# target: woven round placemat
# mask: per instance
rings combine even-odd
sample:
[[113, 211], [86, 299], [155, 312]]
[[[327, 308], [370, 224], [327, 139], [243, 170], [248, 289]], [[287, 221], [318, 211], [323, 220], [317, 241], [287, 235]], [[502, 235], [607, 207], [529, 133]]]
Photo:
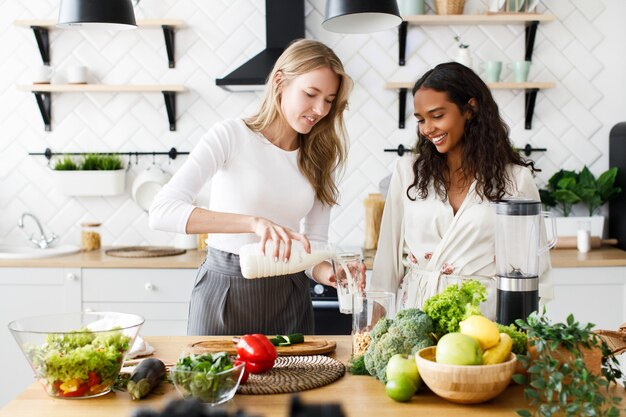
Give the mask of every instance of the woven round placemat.
[[128, 258], [140, 258], [155, 257], [170, 256], [184, 254], [187, 250], [170, 247], [142, 246], [132, 246], [130, 247], [113, 248], [105, 251], [105, 254], [110, 256]]
[[274, 367], [270, 371], [260, 374], [251, 374], [247, 382], [239, 386], [237, 394], [274, 394], [298, 392], [320, 387], [330, 384], [344, 375], [345, 371], [345, 366], [337, 360], [323, 355], [310, 355], [308, 356], [287, 356], [277, 358]]

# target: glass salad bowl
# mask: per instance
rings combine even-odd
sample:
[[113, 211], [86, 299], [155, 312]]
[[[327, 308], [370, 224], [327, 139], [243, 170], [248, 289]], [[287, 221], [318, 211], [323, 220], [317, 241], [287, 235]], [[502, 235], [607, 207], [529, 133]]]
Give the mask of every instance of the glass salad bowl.
[[224, 352], [214, 354], [192, 355], [180, 358], [175, 367], [170, 369], [170, 376], [178, 393], [185, 399], [193, 398], [213, 406], [224, 403], [233, 398], [244, 375], [245, 363], [233, 363]]
[[119, 373], [127, 353], [131, 348], [144, 320], [141, 316], [130, 314], [111, 312], [86, 312], [82, 313], [68, 313], [31, 317], [12, 321], [8, 326], [12, 334], [32, 368], [36, 377], [50, 396], [57, 398], [89, 398], [103, 395], [109, 392]]

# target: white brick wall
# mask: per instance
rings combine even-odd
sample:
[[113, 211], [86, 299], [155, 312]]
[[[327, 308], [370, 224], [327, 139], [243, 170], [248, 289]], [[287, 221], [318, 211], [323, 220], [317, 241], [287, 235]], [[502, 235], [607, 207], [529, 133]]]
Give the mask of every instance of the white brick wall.
[[[178, 131], [170, 133], [161, 94], [53, 94], [53, 132], [46, 132], [32, 94], [16, 91], [15, 85], [31, 81], [31, 74], [42, 62], [31, 30], [13, 25], [15, 19], [56, 19], [59, 0], [0, 0], [0, 242], [19, 242], [24, 238], [16, 226], [19, 215], [26, 210], [34, 213], [66, 243], [78, 243], [80, 221], [101, 220], [104, 245], [173, 244], [173, 235], [149, 230], [146, 215], [130, 197], [131, 184], [136, 175], [153, 162], [151, 156], [131, 161], [126, 194], [110, 198], [67, 198], [56, 191], [44, 158], [28, 156], [27, 152], [42, 152], [47, 146], [56, 151], [165, 151], [173, 146], [182, 151], [190, 151], [203, 132], [222, 118], [246, 116], [255, 110], [259, 93], [228, 93], [213, 83], [265, 47], [263, 0], [142, 0], [136, 10], [138, 18], [182, 18], [188, 26], [176, 33], [176, 69], [168, 69], [161, 29], [146, 29], [121, 33], [54, 30], [50, 32], [52, 64], [59, 82], [70, 65], [86, 65], [90, 71], [89, 82], [116, 83], [183, 83], [189, 91], [178, 96]], [[542, 0], [537, 10], [555, 15], [557, 21], [539, 25], [530, 80], [556, 82], [556, 89], [539, 92], [532, 131], [523, 130], [524, 93], [500, 90], [494, 93], [516, 144], [548, 148], [546, 155], [536, 155], [543, 182], [558, 168], [580, 169], [586, 163], [597, 173], [608, 168], [608, 133], [613, 124], [625, 120], [626, 84], [624, 51], [626, 3], [621, 0]], [[455, 55], [454, 35], [459, 34], [472, 51], [475, 70], [483, 60], [499, 59], [506, 62], [523, 59], [524, 26], [473, 26], [409, 27], [406, 68], [397, 66], [397, 34], [395, 30], [369, 35], [339, 35], [322, 30], [324, 0], [306, 0], [306, 37], [319, 39], [334, 48], [357, 83], [346, 119], [352, 144], [348, 168], [341, 186], [341, 205], [332, 213], [331, 240], [345, 246], [360, 246], [363, 238], [363, 200], [390, 171], [397, 157], [381, 150], [414, 141], [415, 122], [408, 117], [406, 130], [397, 130], [397, 94], [383, 87], [388, 80], [414, 80], [428, 68]], [[156, 162], [173, 173], [185, 157], [172, 162], [161, 156]], [[467, 0], [466, 12], [485, 10], [482, 0]], [[512, 75], [507, 68], [502, 75], [506, 81]], [[408, 100], [407, 116], [413, 113]], [[206, 191], [199, 202], [206, 204]]]

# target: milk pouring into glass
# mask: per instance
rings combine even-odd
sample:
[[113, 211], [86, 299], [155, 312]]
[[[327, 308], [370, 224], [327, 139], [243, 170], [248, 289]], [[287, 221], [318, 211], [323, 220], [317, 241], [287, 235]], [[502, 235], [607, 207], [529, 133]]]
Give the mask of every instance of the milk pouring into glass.
[[239, 254], [242, 274], [244, 278], [251, 279], [293, 274], [303, 271], [324, 261], [332, 261], [333, 268], [337, 282], [337, 292], [340, 312], [348, 314], [353, 313], [353, 294], [358, 291], [364, 279], [362, 271], [362, 262], [360, 254], [352, 253], [336, 253], [329, 243], [311, 241], [311, 253], [307, 253], [301, 243], [297, 241], [292, 242], [291, 256], [287, 262], [283, 262], [284, 254], [284, 244], [280, 248], [278, 260], [274, 260], [273, 241], [267, 241], [265, 255], [261, 251], [260, 243], [247, 244], [242, 247]]

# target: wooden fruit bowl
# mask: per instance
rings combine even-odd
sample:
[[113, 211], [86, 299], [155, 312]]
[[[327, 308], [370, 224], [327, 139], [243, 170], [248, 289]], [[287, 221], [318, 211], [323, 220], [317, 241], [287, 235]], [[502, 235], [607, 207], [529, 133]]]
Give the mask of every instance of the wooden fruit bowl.
[[417, 367], [424, 383], [437, 395], [452, 402], [463, 404], [471, 404], [480, 403], [492, 399], [504, 391], [510, 382], [516, 366], [517, 358], [512, 353], [507, 361], [499, 364], [491, 365], [472, 365], [474, 366], [444, 364], [435, 362], [436, 346], [421, 349], [416, 356]]

